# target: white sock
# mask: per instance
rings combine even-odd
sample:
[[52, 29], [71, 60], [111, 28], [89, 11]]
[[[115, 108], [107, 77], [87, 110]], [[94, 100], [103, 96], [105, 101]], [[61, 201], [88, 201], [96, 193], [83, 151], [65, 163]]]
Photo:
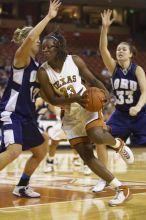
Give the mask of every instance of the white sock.
[[117, 138], [115, 138], [116, 144], [111, 146], [112, 148], [116, 149], [120, 147], [121, 143], [121, 141]]
[[109, 183], [112, 187], [116, 188], [122, 185], [122, 183], [116, 178], [115, 178]]

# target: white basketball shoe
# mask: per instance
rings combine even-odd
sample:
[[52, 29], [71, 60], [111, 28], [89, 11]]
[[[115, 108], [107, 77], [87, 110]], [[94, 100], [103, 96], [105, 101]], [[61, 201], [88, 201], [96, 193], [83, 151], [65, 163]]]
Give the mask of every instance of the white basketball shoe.
[[127, 186], [123, 186], [123, 185], [119, 187], [118, 188], [116, 194], [113, 198], [113, 199], [110, 200], [109, 203], [110, 206], [115, 206], [120, 205], [129, 200], [132, 198], [132, 195], [129, 188]]
[[116, 150], [118, 154], [119, 153], [120, 154], [124, 161], [128, 164], [133, 164], [134, 162], [134, 157], [133, 153], [129, 147], [125, 145], [125, 143], [119, 138], [117, 138], [121, 143], [120, 147]]

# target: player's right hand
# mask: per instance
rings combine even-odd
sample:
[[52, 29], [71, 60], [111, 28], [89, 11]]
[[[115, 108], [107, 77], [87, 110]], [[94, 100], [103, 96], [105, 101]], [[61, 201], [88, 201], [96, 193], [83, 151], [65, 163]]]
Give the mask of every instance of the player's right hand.
[[114, 19], [115, 18], [111, 18], [112, 12], [112, 10], [108, 9], [109, 10], [104, 10], [102, 14], [101, 12], [102, 23], [103, 27], [108, 27], [113, 23]]

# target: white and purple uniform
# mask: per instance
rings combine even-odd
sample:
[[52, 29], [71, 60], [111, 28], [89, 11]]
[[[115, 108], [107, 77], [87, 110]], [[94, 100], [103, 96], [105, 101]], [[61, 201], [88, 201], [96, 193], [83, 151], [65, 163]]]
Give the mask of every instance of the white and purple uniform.
[[44, 102], [41, 106], [37, 107], [35, 111], [36, 111], [36, 119], [38, 127], [40, 132], [42, 133], [46, 132], [44, 128], [42, 127], [44, 126], [41, 126], [40, 122], [42, 115], [44, 115], [48, 110], [48, 104]]
[[112, 77], [112, 83], [113, 91], [116, 97], [116, 105], [115, 107], [116, 109], [111, 116], [107, 122], [107, 126], [108, 125], [111, 127], [112, 131], [112, 135], [115, 137], [119, 137], [125, 140], [131, 135], [132, 135], [132, 143], [135, 145], [146, 145], [146, 104], [137, 115], [138, 116], [130, 116], [129, 113], [129, 109], [137, 104], [141, 95], [141, 93], [138, 81], [135, 72], [137, 65], [133, 63], [132, 62], [127, 70], [128, 71], [123, 70], [120, 65], [117, 64], [117, 65]]
[[11, 71], [11, 75], [7, 86], [2, 98], [0, 105], [0, 120], [2, 124], [2, 142], [1, 146], [0, 151], [4, 151], [9, 144], [21, 144], [24, 150], [37, 146], [43, 143], [44, 140], [37, 127], [35, 111], [35, 98], [39, 91], [39, 83], [36, 82], [36, 75], [39, 64], [35, 61], [32, 58], [30, 64], [25, 68], [19, 68], [12, 67]]

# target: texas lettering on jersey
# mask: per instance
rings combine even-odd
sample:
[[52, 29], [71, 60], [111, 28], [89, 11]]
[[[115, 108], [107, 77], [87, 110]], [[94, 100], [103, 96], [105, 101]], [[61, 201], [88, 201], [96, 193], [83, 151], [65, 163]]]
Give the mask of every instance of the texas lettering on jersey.
[[67, 84], [71, 83], [76, 82], [76, 75], [71, 75], [73, 76], [69, 75], [65, 78], [62, 78], [55, 82], [53, 85], [56, 89], [58, 89]]
[[65, 61], [62, 69], [60, 72], [60, 73], [55, 72], [48, 64], [46, 61], [42, 66], [46, 71], [51, 85], [52, 85], [54, 90], [57, 95], [62, 96], [69, 97], [79, 93], [82, 91], [82, 94], [86, 89], [84, 85], [83, 85], [81, 77], [78, 68], [74, 62], [71, 55], [68, 55]]

